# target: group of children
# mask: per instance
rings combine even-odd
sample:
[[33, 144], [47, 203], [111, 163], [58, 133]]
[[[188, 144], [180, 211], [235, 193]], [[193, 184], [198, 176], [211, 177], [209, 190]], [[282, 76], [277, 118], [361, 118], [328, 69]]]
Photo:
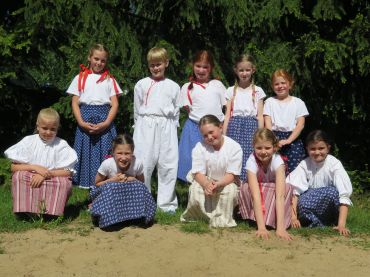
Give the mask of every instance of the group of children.
[[[134, 90], [134, 130], [133, 139], [127, 135], [117, 135], [113, 122], [118, 112], [118, 98], [123, 92], [107, 68], [108, 51], [103, 45], [97, 44], [89, 51], [87, 68], [81, 64], [81, 71], [73, 80], [67, 91], [72, 97], [72, 110], [78, 124], [75, 137], [74, 150], [63, 140], [56, 137], [59, 124], [59, 116], [51, 107], [40, 112], [36, 124], [37, 134], [27, 137], [4, 152], [12, 162], [12, 173], [13, 211], [61, 215], [71, 190], [71, 176], [75, 185], [90, 189], [90, 210], [93, 217], [102, 228], [133, 219], [143, 219], [147, 223], [152, 222], [157, 207], [166, 213], [175, 213], [178, 205], [175, 189], [176, 179], [190, 182], [188, 207], [181, 216], [181, 221], [205, 219], [214, 227], [228, 227], [237, 226], [234, 218], [235, 208], [238, 204], [241, 218], [256, 221], [258, 237], [269, 238], [269, 227], [276, 229], [277, 236], [289, 240], [293, 237], [286, 231], [288, 227], [335, 225], [341, 234], [348, 235], [349, 231], [345, 226], [352, 189], [350, 180], [340, 161], [328, 154], [331, 144], [323, 131], [313, 131], [306, 139], [306, 149], [309, 156], [305, 159], [305, 150], [299, 137], [303, 129], [308, 111], [302, 99], [289, 95], [295, 82], [286, 70], [276, 70], [272, 75], [272, 88], [276, 95], [264, 101], [266, 95], [262, 88], [255, 85], [253, 77], [256, 67], [254, 59], [249, 55], [241, 55], [236, 61], [234, 68], [236, 80], [235, 85], [226, 89], [222, 82], [212, 77], [214, 61], [210, 52], [203, 50], [196, 53], [192, 62], [193, 72], [189, 82], [180, 87], [173, 81], [165, 77], [165, 71], [169, 64], [169, 56], [164, 48], [154, 47], [148, 52], [147, 59], [151, 76], [138, 81]], [[189, 114], [178, 142], [177, 131], [181, 107]], [[156, 203], [151, 194], [151, 178], [155, 168], [158, 174], [158, 190]]]

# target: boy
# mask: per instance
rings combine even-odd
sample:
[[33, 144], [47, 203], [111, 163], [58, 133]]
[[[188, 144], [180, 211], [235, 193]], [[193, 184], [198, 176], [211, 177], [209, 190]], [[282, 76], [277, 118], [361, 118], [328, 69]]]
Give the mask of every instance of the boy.
[[151, 191], [151, 178], [154, 168], [157, 167], [158, 177], [158, 188], [157, 205], [163, 212], [175, 213], [178, 205], [175, 190], [175, 186], [177, 177], [178, 157], [178, 144], [177, 131], [179, 115], [180, 88], [178, 84], [171, 80], [165, 77], [165, 71], [168, 66], [169, 62], [167, 51], [163, 48], [155, 47], [148, 51], [147, 57], [148, 65], [151, 75], [138, 81], [134, 90], [134, 116], [135, 126], [133, 135], [135, 146], [135, 155], [143, 161], [144, 169], [144, 177], [147, 188]]

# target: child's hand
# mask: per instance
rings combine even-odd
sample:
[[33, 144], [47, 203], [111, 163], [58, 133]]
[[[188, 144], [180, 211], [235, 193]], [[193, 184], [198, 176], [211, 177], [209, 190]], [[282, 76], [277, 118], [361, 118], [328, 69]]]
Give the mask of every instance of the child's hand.
[[96, 123], [94, 130], [94, 134], [98, 134], [103, 132], [103, 131], [109, 127], [109, 126], [110, 125], [105, 122], [101, 122], [97, 124]]
[[291, 240], [293, 239], [291, 235], [285, 230], [276, 230], [276, 234], [279, 238], [290, 241]]
[[46, 168], [42, 166], [36, 165], [34, 165], [34, 171], [38, 174], [44, 177], [45, 178], [50, 178], [51, 176], [51, 172]]
[[38, 174], [34, 174], [32, 177], [30, 184], [31, 187], [34, 188], [39, 188], [42, 184], [45, 179], [42, 175]]
[[334, 227], [333, 228], [333, 229], [338, 231], [341, 234], [339, 235], [348, 236], [350, 235], [350, 230], [343, 226], [336, 226]]
[[267, 239], [265, 240], [269, 239], [270, 235], [269, 231], [266, 229], [262, 229], [264, 230], [257, 230], [256, 233], [255, 233], [258, 238]]
[[127, 177], [126, 174], [120, 173], [116, 174], [113, 178], [112, 176], [111, 181], [116, 182], [125, 182], [127, 181]]
[[292, 218], [291, 223], [292, 228], [299, 229], [297, 228], [301, 228], [301, 226], [300, 221], [296, 218]]
[[286, 145], [289, 145], [290, 144], [289, 140], [285, 139], [281, 140], [280, 140], [278, 144], [280, 148]]
[[205, 194], [209, 196], [213, 195], [213, 191], [215, 188], [216, 187], [214, 183], [213, 184], [213, 180], [212, 182], [211, 180], [207, 182], [203, 187]]
[[96, 127], [95, 127], [96, 125], [91, 123], [85, 122], [80, 123], [79, 125], [85, 132], [89, 134], [93, 134], [95, 131]]

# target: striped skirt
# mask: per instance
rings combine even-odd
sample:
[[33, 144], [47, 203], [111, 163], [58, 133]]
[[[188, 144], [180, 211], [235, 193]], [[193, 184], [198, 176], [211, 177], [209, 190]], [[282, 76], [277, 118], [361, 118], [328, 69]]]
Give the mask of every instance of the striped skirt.
[[92, 201], [91, 213], [93, 217], [96, 217], [100, 228], [104, 228], [122, 222], [135, 219], [144, 219], [147, 224], [153, 221], [156, 211], [156, 204], [152, 196], [145, 185], [145, 184], [139, 181], [124, 182], [126, 183], [116, 182], [110, 182], [98, 187], [94, 186], [89, 194]]
[[[304, 146], [301, 139], [296, 139], [296, 140], [291, 143], [291, 144], [283, 146], [280, 150], [280, 152], [282, 155], [287, 157], [288, 169], [288, 173], [292, 172], [305, 157], [305, 151]], [[290, 136], [292, 132], [274, 131], [274, 133], [279, 140], [286, 139]]]
[[243, 151], [242, 170], [240, 176], [241, 181], [246, 181], [246, 170], [245, 166], [248, 158], [253, 151], [253, 136], [258, 127], [258, 123], [256, 118], [251, 116], [235, 116], [230, 119], [227, 130], [227, 136], [233, 139], [240, 144]]
[[[264, 216], [265, 225], [276, 228], [276, 196], [275, 183], [262, 183], [262, 190], [264, 202], [265, 211]], [[251, 191], [249, 187], [248, 183], [243, 183], [240, 188], [239, 199], [239, 207], [241, 216], [243, 219], [247, 219], [255, 221], [255, 216], [253, 206], [253, 201]], [[284, 207], [284, 222], [285, 228], [289, 227], [291, 223], [291, 205], [292, 193], [293, 189], [290, 184], [286, 184], [285, 198]]]
[[179, 146], [179, 158], [177, 178], [182, 180], [186, 182], [186, 177], [192, 166], [192, 151], [196, 144], [202, 141], [202, 137], [197, 123], [189, 119], [187, 119], [184, 125], [180, 139]]
[[204, 220], [208, 221], [211, 227], [233, 227], [237, 225], [233, 217], [233, 213], [234, 209], [237, 205], [238, 195], [238, 187], [233, 183], [230, 184], [221, 189], [217, 194], [210, 196], [205, 196], [203, 189], [197, 182], [193, 181], [189, 188], [189, 198], [187, 208], [180, 218], [181, 222], [200, 220]]
[[[76, 132], [74, 148], [78, 156], [78, 162], [75, 167], [76, 173], [73, 177], [73, 184], [77, 185], [83, 188], [88, 188], [95, 184], [95, 177], [98, 169], [102, 162], [109, 153], [111, 149], [113, 139], [117, 136], [115, 125], [111, 124], [106, 130], [99, 134], [93, 135], [86, 133], [83, 129], [78, 126]], [[111, 106], [109, 105], [81, 105], [80, 107], [81, 115], [84, 121], [95, 124], [105, 121], [110, 110]]]
[[298, 217], [300, 221], [303, 226], [315, 227], [319, 227], [328, 226], [335, 224], [336, 225], [338, 221], [339, 211], [339, 194], [337, 189], [333, 186], [328, 186], [319, 188], [309, 189], [299, 197], [298, 204]]
[[25, 212], [29, 213], [55, 215], [58, 216], [63, 215], [64, 209], [68, 199], [71, 193], [72, 185], [71, 179], [68, 177], [55, 177], [45, 180], [39, 188], [31, 188], [30, 185], [33, 173], [28, 171], [16, 171], [12, 177], [12, 187], [13, 209], [13, 213], [18, 213]]

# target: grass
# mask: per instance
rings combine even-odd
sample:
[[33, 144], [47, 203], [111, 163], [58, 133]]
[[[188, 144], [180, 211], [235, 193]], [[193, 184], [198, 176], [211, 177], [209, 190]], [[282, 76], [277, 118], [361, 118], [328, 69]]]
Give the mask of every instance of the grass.
[[[48, 219], [42, 216], [35, 216], [31, 218], [19, 219], [12, 214], [12, 204], [10, 180], [10, 165], [8, 161], [0, 158], [0, 181], [5, 181], [0, 186], [0, 233], [9, 232], [22, 232], [27, 230], [39, 228], [46, 229], [57, 229], [61, 232], [75, 232], [82, 236], [87, 236], [94, 228], [91, 222], [90, 214], [87, 210], [88, 200], [88, 191], [74, 187], [73, 192], [66, 206], [64, 216], [54, 219]], [[155, 217], [155, 223], [160, 225], [169, 226], [169, 225], [178, 227], [182, 232], [189, 233], [202, 234], [216, 232], [222, 235], [226, 232], [253, 232], [257, 229], [254, 225], [242, 220], [237, 220], [237, 227], [224, 230], [213, 229], [209, 227], [207, 222], [201, 221], [184, 223], [180, 223], [180, 217], [186, 206], [188, 198], [188, 185], [184, 183], [178, 183], [176, 187], [179, 203], [179, 208], [175, 214], [164, 213], [158, 210]], [[351, 243], [361, 245], [363, 248], [370, 249], [370, 192], [355, 195], [352, 198], [354, 206], [350, 208], [347, 225], [351, 232]], [[311, 238], [338, 237], [338, 232], [329, 227], [325, 228], [303, 228], [296, 230], [290, 230], [291, 234], [306, 238]], [[152, 191], [156, 193], [157, 187], [156, 180], [153, 179], [153, 184]], [[0, 246], [0, 254], [3, 252]]]

